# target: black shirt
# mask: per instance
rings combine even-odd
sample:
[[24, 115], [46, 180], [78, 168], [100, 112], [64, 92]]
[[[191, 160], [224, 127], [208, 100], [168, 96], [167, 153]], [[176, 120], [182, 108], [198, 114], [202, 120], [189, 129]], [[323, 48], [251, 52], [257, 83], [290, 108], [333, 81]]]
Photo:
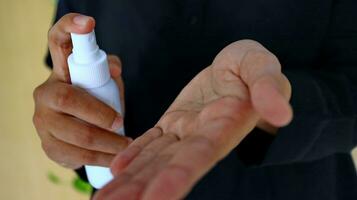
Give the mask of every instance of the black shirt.
[[[123, 62], [123, 76], [126, 88], [126, 109], [125, 124], [126, 134], [132, 137], [138, 136], [154, 125], [180, 91], [197, 73], [210, 64], [219, 51], [232, 42], [243, 39], [252, 39], [258, 41], [278, 57], [282, 65], [282, 69], [292, 84], [293, 92], [291, 101], [294, 111], [294, 120], [291, 125], [280, 129], [276, 138], [267, 138], [260, 133], [253, 133], [238, 148], [238, 157], [235, 151], [213, 169], [195, 188], [188, 199], [357, 199], [357, 178], [349, 153], [357, 143], [356, 117], [357, 107], [357, 0], [351, 0], [199, 0], [105, 0], [101, 1], [85, 0], [59, 0], [56, 20], [68, 12], [77, 12], [92, 16], [96, 19], [96, 33], [99, 46], [108, 53], [119, 55]], [[262, 155], [250, 153], [255, 151], [259, 141], [263, 141]], [[248, 162], [250, 157], [259, 156], [259, 161]], [[51, 65], [49, 56], [47, 64]]]

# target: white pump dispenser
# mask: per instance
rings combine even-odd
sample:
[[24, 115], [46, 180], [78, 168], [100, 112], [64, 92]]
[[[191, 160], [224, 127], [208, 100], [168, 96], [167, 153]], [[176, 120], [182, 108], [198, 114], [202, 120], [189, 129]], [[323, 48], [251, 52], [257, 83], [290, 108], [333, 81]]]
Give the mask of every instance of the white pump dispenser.
[[[121, 108], [119, 90], [114, 80], [111, 78], [106, 53], [99, 48], [96, 42], [96, 39], [94, 31], [87, 34], [79, 34], [71, 33], [73, 48], [72, 53], [68, 58], [68, 62], [70, 75], [72, 84], [82, 88], [100, 100], [114, 108], [117, 112], [121, 113]], [[95, 188], [100, 189], [113, 178], [109, 168], [94, 166], [85, 166], [88, 179], [91, 185]], [[124, 129], [122, 128], [115, 132], [124, 136]]]

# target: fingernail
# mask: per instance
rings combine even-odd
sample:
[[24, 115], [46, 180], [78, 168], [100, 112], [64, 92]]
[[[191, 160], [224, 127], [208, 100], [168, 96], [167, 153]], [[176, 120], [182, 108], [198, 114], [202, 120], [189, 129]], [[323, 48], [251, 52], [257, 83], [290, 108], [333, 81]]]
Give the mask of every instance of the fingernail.
[[117, 116], [114, 121], [111, 127], [112, 130], [116, 130], [122, 127], [123, 123], [123, 121], [122, 117], [118, 116]]
[[79, 16], [75, 16], [73, 19], [73, 22], [78, 25], [81, 26], [82, 26], [86, 25], [89, 19], [89, 17], [84, 15], [77, 15]]

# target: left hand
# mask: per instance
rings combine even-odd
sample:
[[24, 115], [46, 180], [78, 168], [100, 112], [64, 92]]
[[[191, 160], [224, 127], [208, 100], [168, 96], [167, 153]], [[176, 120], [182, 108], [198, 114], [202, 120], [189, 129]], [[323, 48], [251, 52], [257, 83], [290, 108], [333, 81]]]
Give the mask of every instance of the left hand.
[[198, 74], [182, 91], [170, 107], [155, 126], [133, 142], [127, 149], [118, 154], [112, 165], [112, 171], [115, 176], [114, 180], [97, 193], [94, 199], [101, 199], [110, 200], [119, 199], [132, 200], [137, 199], [158, 200], [182, 199], [192, 188], [198, 180], [240, 143], [245, 136], [257, 125], [259, 121], [263, 121], [275, 127], [285, 126], [292, 120], [292, 110], [289, 103], [291, 91], [290, 83], [282, 73], [280, 63], [276, 57], [257, 42], [249, 40], [241, 40], [226, 47], [218, 54], [213, 63]]

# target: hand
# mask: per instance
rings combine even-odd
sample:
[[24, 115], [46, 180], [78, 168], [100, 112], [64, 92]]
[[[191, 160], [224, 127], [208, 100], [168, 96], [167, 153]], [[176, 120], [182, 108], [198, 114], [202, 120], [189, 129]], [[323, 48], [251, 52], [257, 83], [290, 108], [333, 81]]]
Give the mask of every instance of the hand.
[[[123, 118], [113, 109], [92, 96], [82, 89], [72, 86], [70, 82], [70, 78], [67, 63], [67, 58], [71, 52], [72, 47], [70, 36], [70, 32], [81, 33], [87, 33], [93, 30], [95, 22], [92, 17], [81, 16], [77, 14], [68, 14], [62, 18], [53, 26], [49, 32], [49, 47], [53, 63], [53, 70], [48, 80], [36, 88], [34, 92], [35, 110], [33, 120], [39, 136], [42, 142], [42, 146], [48, 157], [62, 166], [74, 169], [78, 168], [85, 164], [103, 166], [108, 166], [116, 154], [127, 146], [129, 139], [118, 135], [112, 132], [121, 127], [123, 123]], [[123, 98], [123, 84], [121, 78], [121, 64], [119, 58], [114, 56], [108, 56], [109, 65], [112, 77], [116, 80], [122, 93], [120, 98]]]
[[291, 88], [288, 80], [281, 72], [281, 65], [275, 56], [258, 43], [250, 40], [243, 40], [234, 43], [222, 50], [215, 59], [212, 65], [203, 70], [185, 87], [170, 107], [155, 126], [133, 142], [127, 149], [118, 154], [111, 166], [115, 179], [95, 195], [95, 200], [104, 199], [108, 200], [121, 199], [132, 200], [136, 199], [157, 200], [181, 199], [188, 193], [198, 180], [240, 143], [245, 136], [257, 125], [258, 121], [264, 121], [275, 127], [283, 126], [289, 123], [292, 118], [292, 110], [289, 103]]

